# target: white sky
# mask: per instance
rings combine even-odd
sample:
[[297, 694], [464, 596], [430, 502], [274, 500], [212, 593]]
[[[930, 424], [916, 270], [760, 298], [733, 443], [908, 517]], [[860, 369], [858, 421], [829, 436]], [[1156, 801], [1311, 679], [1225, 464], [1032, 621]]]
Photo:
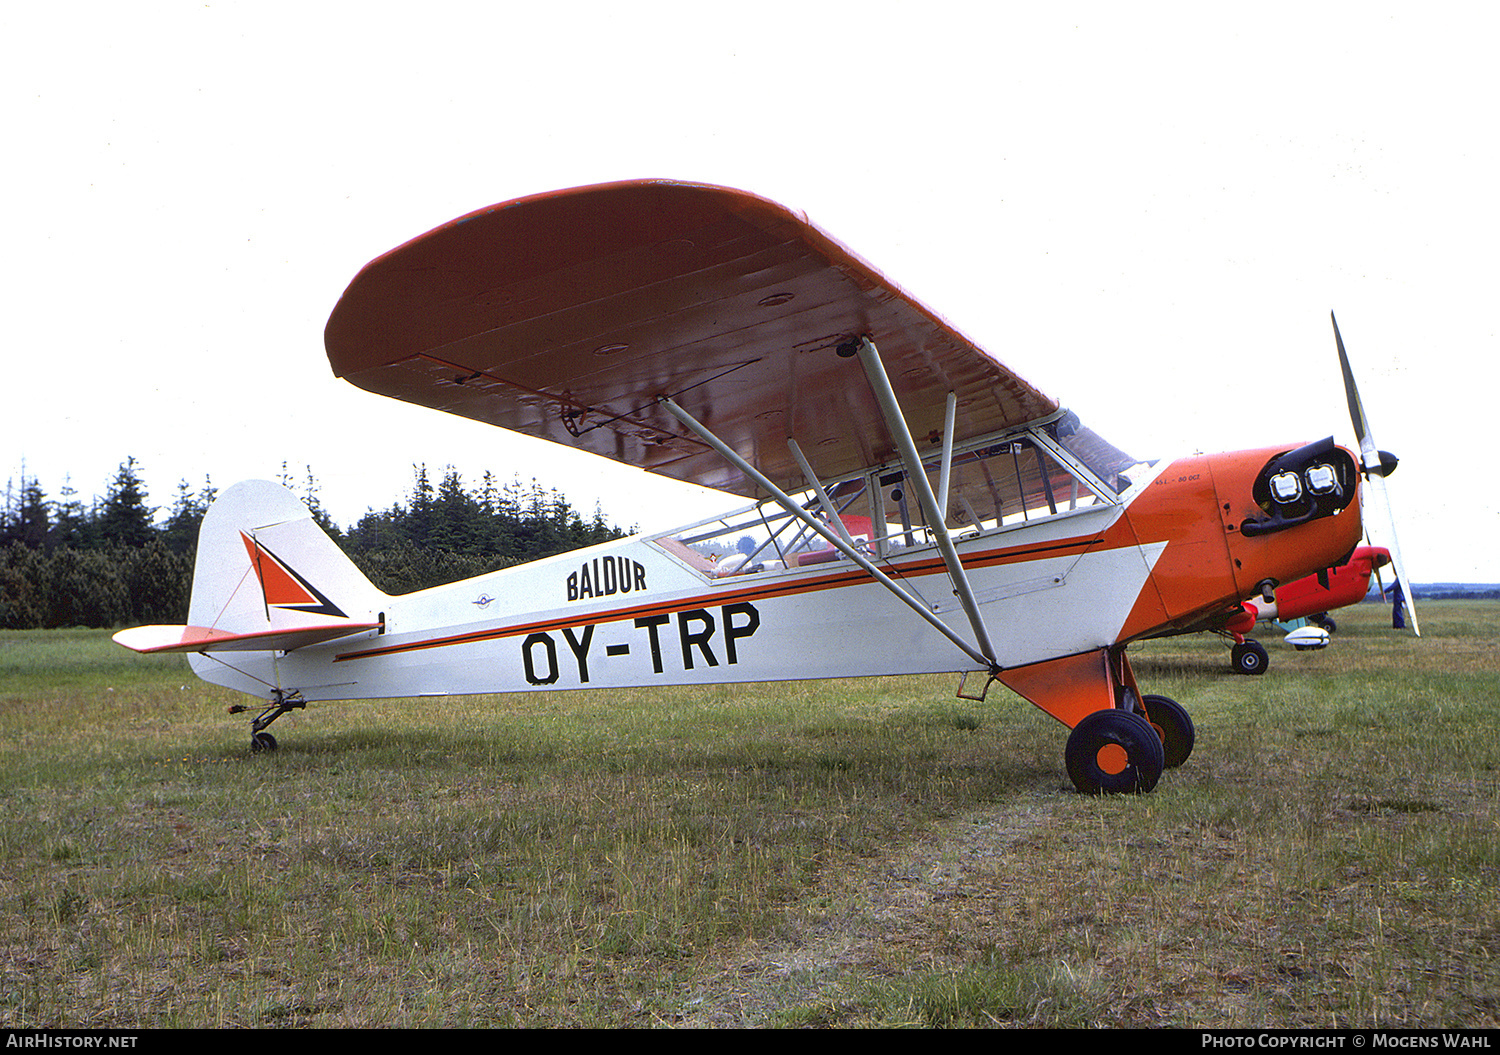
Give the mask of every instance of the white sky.
[[364, 393], [331, 376], [321, 329], [339, 294], [368, 259], [459, 214], [523, 194], [630, 177], [669, 177], [737, 186], [794, 206], [1121, 447], [1140, 457], [1336, 437], [1352, 443], [1327, 313], [1337, 311], [1378, 443], [1403, 459], [1390, 484], [1412, 579], [1500, 582], [1500, 500], [1488, 476], [1496, 398], [1500, 232], [1499, 13], [1489, 4], [1207, 4], [853, 3], [255, 3], [153, 1], [7, 5], [0, 14], [0, 134], [8, 233], [3, 257], [6, 379], [0, 438], [3, 476], [99, 495], [126, 456], [138, 458], [154, 504], [170, 506], [177, 484], [316, 473], [324, 505], [345, 525], [406, 495], [413, 463], [540, 480], [622, 526], [671, 527], [732, 504], [580, 454]]

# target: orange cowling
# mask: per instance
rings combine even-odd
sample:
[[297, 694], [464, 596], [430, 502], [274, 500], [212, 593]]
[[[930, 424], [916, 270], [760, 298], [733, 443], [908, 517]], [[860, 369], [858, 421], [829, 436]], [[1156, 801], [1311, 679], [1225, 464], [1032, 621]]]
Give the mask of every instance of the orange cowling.
[[1264, 523], [1269, 515], [1256, 500], [1256, 485], [1270, 462], [1288, 451], [1287, 447], [1181, 458], [1161, 471], [1131, 504], [1113, 531], [1145, 548], [1164, 545], [1142, 592], [1119, 635], [1121, 641], [1245, 617], [1240, 602], [1260, 592], [1264, 580], [1276, 585], [1295, 581], [1341, 563], [1359, 541], [1361, 530], [1356, 480], [1351, 470], [1339, 512], [1262, 534], [1247, 536], [1242, 529], [1246, 522]]
[[1267, 519], [1266, 511], [1255, 501], [1255, 485], [1270, 459], [1282, 452], [1275, 449], [1214, 456], [1213, 468], [1224, 537], [1227, 545], [1239, 598], [1256, 594], [1267, 579], [1275, 586], [1291, 583], [1343, 563], [1361, 540], [1362, 527], [1353, 458], [1345, 451], [1350, 470], [1342, 507], [1337, 512], [1269, 533], [1249, 535], [1244, 530], [1246, 524]]

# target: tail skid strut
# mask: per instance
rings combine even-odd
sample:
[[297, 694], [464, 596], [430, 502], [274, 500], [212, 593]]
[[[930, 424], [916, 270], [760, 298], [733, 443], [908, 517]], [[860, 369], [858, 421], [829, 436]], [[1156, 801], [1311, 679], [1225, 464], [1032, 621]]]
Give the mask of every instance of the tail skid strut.
[[[251, 720], [251, 752], [274, 751], [277, 747], [277, 742], [274, 736], [265, 730], [280, 716], [293, 710], [306, 709], [307, 702], [298, 691], [287, 693], [278, 688], [273, 690], [273, 695], [266, 708]], [[229, 707], [229, 714], [238, 714], [248, 710], [245, 706], [236, 704]]]

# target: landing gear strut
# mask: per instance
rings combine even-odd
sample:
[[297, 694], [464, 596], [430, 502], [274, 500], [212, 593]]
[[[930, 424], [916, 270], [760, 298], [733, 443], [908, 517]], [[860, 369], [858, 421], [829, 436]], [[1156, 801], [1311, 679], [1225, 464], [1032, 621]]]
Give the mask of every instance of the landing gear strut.
[[[251, 731], [251, 753], [259, 753], [275, 751], [278, 745], [275, 736], [264, 730], [283, 714], [293, 710], [305, 709], [306, 702], [299, 692], [286, 693], [276, 688], [274, 694], [265, 709], [252, 720]], [[229, 708], [229, 713], [235, 714], [241, 713], [247, 709], [240, 705], [234, 705]]]

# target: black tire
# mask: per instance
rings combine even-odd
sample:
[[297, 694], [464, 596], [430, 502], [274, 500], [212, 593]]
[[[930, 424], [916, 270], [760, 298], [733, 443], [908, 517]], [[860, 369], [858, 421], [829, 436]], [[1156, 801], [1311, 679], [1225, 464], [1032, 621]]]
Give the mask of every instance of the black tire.
[[274, 752], [278, 746], [276, 738], [266, 730], [252, 734], [251, 749], [253, 753]]
[[1146, 695], [1142, 699], [1148, 721], [1156, 730], [1163, 743], [1164, 765], [1167, 769], [1174, 768], [1184, 763], [1191, 754], [1195, 744], [1195, 727], [1186, 709], [1170, 698], [1159, 695]]
[[1079, 722], [1068, 739], [1065, 755], [1068, 772], [1077, 790], [1084, 794], [1144, 793], [1154, 789], [1165, 767], [1162, 738], [1143, 716], [1121, 709], [1113, 708], [1092, 713]]
[[1232, 652], [1232, 666], [1236, 673], [1247, 675], [1262, 675], [1269, 667], [1269, 656], [1264, 647], [1258, 641], [1248, 640], [1233, 647]]

